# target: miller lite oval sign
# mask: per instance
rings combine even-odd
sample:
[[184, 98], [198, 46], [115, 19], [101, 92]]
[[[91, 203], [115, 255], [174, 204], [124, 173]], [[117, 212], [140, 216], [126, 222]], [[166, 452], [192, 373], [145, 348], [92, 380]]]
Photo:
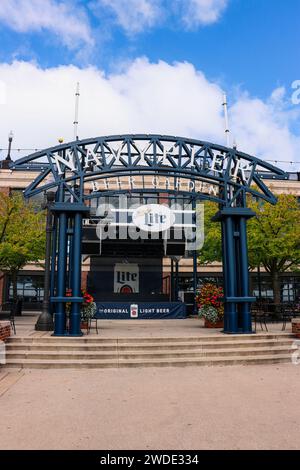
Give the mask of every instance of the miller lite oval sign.
[[117, 293], [127, 294], [134, 293], [139, 293], [139, 268], [138, 264], [124, 263], [116, 263], [114, 271], [114, 292]]
[[160, 204], [150, 204], [141, 206], [135, 209], [132, 215], [132, 220], [135, 226], [139, 228], [144, 231], [157, 232], [168, 230], [175, 222], [175, 216], [172, 210], [170, 210], [167, 206]]

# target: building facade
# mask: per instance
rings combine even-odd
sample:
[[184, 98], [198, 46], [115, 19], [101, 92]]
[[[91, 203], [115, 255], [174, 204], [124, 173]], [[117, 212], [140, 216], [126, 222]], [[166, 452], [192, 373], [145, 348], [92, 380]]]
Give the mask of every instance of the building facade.
[[[106, 295], [111, 299], [113, 295], [122, 292], [129, 298], [131, 294], [139, 295], [140, 299], [148, 301], [155, 295], [157, 299], [174, 300], [183, 299], [189, 307], [188, 312], [193, 313], [194, 280], [193, 276], [195, 261], [191, 255], [184, 250], [184, 244], [180, 239], [164, 248], [161, 240], [145, 245], [110, 240], [99, 244], [99, 237], [95, 237], [95, 228], [93, 224], [93, 217], [98, 205], [119, 207], [120, 203], [113, 195], [97, 200], [91, 200], [91, 212], [89, 216], [84, 222], [84, 228], [82, 268], [82, 286], [86, 288], [95, 296], [105, 300]], [[40, 265], [32, 263], [24, 267], [18, 277], [18, 295], [23, 301], [23, 310], [40, 310], [43, 297], [44, 274], [43, 269]], [[23, 171], [12, 170], [3, 165], [0, 171], [0, 191], [10, 193], [24, 190], [36, 176], [36, 172], [32, 169]], [[285, 302], [292, 302], [300, 296], [300, 273], [281, 273], [281, 300]], [[289, 173], [289, 178], [285, 180], [269, 180], [267, 184], [275, 194], [292, 194], [300, 198], [300, 173]], [[253, 296], [260, 296], [271, 300], [273, 296], [271, 281], [268, 274], [261, 268], [260, 272], [255, 271], [251, 273], [250, 279]], [[197, 265], [197, 285], [209, 280], [222, 285], [222, 266], [219, 262], [208, 265]], [[0, 281], [0, 302], [5, 309], [12, 299], [12, 286], [9, 276], [3, 276]], [[144, 195], [129, 202], [145, 205], [161, 203], [168, 204], [163, 192], [158, 195], [157, 193]], [[127, 278], [122, 283], [122, 263], [127, 262]], [[133, 280], [138, 276], [140, 288], [137, 293], [134, 289]], [[43, 195], [39, 194], [35, 198], [36, 203], [41, 205], [43, 201]], [[179, 198], [177, 202], [179, 208], [184, 208], [185, 201]]]

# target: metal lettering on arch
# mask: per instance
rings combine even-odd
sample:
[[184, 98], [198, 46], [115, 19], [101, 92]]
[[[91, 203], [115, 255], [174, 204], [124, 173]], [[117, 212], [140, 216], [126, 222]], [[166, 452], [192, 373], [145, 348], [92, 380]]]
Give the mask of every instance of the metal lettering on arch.
[[[11, 168], [18, 170], [28, 169], [37, 171], [37, 175], [24, 192], [26, 198], [50, 189], [56, 190], [56, 201], [52, 209], [56, 223], [53, 234], [53, 244], [58, 247], [57, 259], [52, 256], [52, 266], [57, 276], [56, 286], [51, 288], [52, 302], [55, 307], [55, 335], [65, 335], [65, 302], [72, 302], [70, 335], [80, 335], [80, 304], [82, 300], [80, 290], [82, 217], [88, 210], [85, 201], [101, 195], [128, 193], [168, 193], [170, 197], [180, 195], [191, 197], [194, 201], [198, 199], [209, 200], [219, 203], [219, 210], [214, 219], [220, 222], [222, 227], [223, 270], [225, 301], [224, 333], [252, 333], [250, 307], [254, 299], [249, 295], [246, 220], [254, 215], [246, 206], [246, 195], [248, 194], [274, 204], [277, 199], [265, 183], [265, 179], [287, 179], [285, 172], [264, 161], [235, 149], [203, 141], [172, 136], [139, 134], [106, 136], [80, 140], [52, 147], [32, 154], [13, 162]], [[72, 289], [72, 297], [66, 297], [66, 274], [70, 267], [70, 285]]]
[[[123, 135], [117, 136], [101, 137], [71, 142], [40, 151], [15, 161], [12, 168], [16, 169], [33, 168], [40, 170], [40, 174], [25, 191], [25, 196], [29, 197], [42, 191], [57, 186], [64, 185], [65, 190], [77, 200], [82, 200], [86, 198], [83, 191], [84, 182], [90, 182], [115, 179], [128, 175], [134, 178], [136, 173], [141, 177], [152, 175], [158, 178], [168, 175], [170, 184], [170, 178], [188, 180], [192, 182], [184, 192], [191, 192], [196, 187], [196, 195], [201, 197], [201, 191], [197, 191], [197, 181], [218, 188], [218, 194], [211, 194], [209, 198], [227, 206], [231, 206], [240, 194], [247, 192], [273, 203], [276, 199], [263, 181], [266, 178], [285, 178], [285, 173], [272, 165], [235, 149], [197, 140], [168, 136], [146, 135]], [[74, 182], [79, 183], [79, 194], [74, 195], [73, 186]], [[53, 181], [48, 181], [51, 173]], [[118, 181], [116, 180], [115, 185], [117, 190]], [[173, 189], [176, 193], [176, 184]], [[156, 189], [169, 189], [156, 187]]]

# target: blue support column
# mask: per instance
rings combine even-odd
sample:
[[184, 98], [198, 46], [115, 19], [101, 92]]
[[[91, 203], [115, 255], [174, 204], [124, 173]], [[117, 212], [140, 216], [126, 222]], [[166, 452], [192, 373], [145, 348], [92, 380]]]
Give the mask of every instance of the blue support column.
[[[196, 315], [198, 314], [198, 308], [196, 298], [196, 293], [198, 285], [198, 253], [195, 246], [195, 248], [193, 252], [193, 285], [194, 297], [193, 314]], [[192, 208], [195, 212], [196, 210], [196, 200], [194, 197], [192, 200]]]
[[73, 217], [69, 219], [68, 238], [68, 262], [69, 260], [68, 267], [68, 288], [72, 290], [73, 269], [74, 249], [73, 249], [74, 229], [74, 219]]
[[[236, 263], [236, 259], [234, 247], [234, 240], [233, 236], [234, 230], [232, 216], [226, 216], [224, 223], [225, 246], [226, 260], [226, 287], [225, 298], [230, 299], [234, 298], [236, 294], [236, 288], [237, 284], [235, 268]], [[224, 327], [224, 333], [238, 333], [238, 323], [237, 310], [236, 303], [232, 301], [226, 300], [224, 306], [224, 315], [226, 327]]]
[[[51, 264], [50, 285], [50, 298], [53, 298], [55, 294], [55, 290], [56, 286], [55, 285], [56, 273], [56, 269], [57, 247], [57, 232], [58, 234], [57, 226], [58, 222], [57, 217], [58, 216], [54, 215], [53, 220], [53, 224], [52, 243]], [[50, 304], [50, 310], [53, 315], [54, 312], [54, 305], [52, 301]]]
[[[249, 297], [249, 281], [248, 258], [247, 238], [246, 225], [246, 217], [239, 217], [239, 233], [240, 255], [240, 289], [242, 297]], [[252, 331], [251, 310], [249, 302], [243, 302], [241, 306], [242, 324], [243, 333], [251, 333]]]
[[[221, 233], [222, 253], [222, 259], [223, 279], [223, 285], [224, 295], [227, 296], [228, 291], [228, 287], [227, 266], [228, 265], [227, 258], [227, 253], [225, 241], [225, 224], [224, 220], [221, 220]], [[227, 315], [224, 315], [224, 331], [228, 331], [229, 330], [228, 317]]]
[[[82, 228], [82, 213], [75, 213], [74, 218], [73, 232], [72, 249], [72, 258], [70, 261], [72, 265], [72, 274], [71, 281], [72, 297], [81, 297], [81, 250]], [[80, 303], [75, 301], [72, 305], [70, 319], [70, 335], [75, 336], [81, 336], [82, 334], [80, 327]]]
[[247, 219], [256, 215], [251, 210], [243, 207], [228, 207], [219, 211], [212, 219], [222, 223], [223, 273], [224, 297], [224, 333], [232, 334], [241, 333], [252, 333], [252, 326], [250, 308], [250, 303], [256, 299], [249, 295], [249, 279], [248, 264], [247, 241], [246, 225]]
[[[80, 330], [80, 306], [82, 302], [81, 291], [81, 248], [82, 226], [82, 214], [89, 213], [89, 208], [82, 203], [66, 202], [59, 201], [54, 205], [53, 210], [59, 222], [58, 238], [57, 283], [56, 288], [50, 301], [55, 305], [54, 326], [54, 336], [64, 336], [69, 335], [74, 336], [78, 336], [82, 334]], [[69, 253], [69, 266], [71, 273], [71, 283], [72, 295], [67, 297], [66, 292], [68, 277], [68, 267], [67, 260], [68, 256], [67, 241], [70, 236], [72, 237], [72, 248]], [[68, 333], [66, 330], [66, 318], [65, 313], [66, 303], [71, 303], [70, 327]], [[68, 231], [68, 219], [73, 227], [73, 231]]]
[[[58, 251], [57, 274], [57, 297], [65, 297], [66, 285], [67, 254], [67, 216], [66, 212], [61, 212], [58, 217], [59, 223], [59, 230]], [[66, 326], [65, 307], [65, 302], [56, 302], [54, 318], [55, 319], [54, 330], [54, 336], [58, 336], [65, 335]]]

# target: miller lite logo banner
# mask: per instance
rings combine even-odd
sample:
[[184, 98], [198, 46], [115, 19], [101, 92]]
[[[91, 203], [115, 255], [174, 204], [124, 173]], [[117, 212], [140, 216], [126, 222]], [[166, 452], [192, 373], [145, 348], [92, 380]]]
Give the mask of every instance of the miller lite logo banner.
[[132, 264], [116, 263], [114, 271], [114, 293], [139, 293], [139, 268], [138, 264]]
[[158, 232], [167, 230], [174, 224], [175, 220], [175, 216], [172, 210], [170, 210], [167, 206], [159, 204], [148, 204], [136, 208], [132, 215], [132, 220], [135, 225], [142, 230], [147, 231], [154, 232]]
[[97, 307], [97, 311], [94, 318], [101, 319], [149, 319], [186, 318], [186, 305], [182, 302], [151, 302], [134, 304], [125, 301], [121, 302], [96, 302]]

